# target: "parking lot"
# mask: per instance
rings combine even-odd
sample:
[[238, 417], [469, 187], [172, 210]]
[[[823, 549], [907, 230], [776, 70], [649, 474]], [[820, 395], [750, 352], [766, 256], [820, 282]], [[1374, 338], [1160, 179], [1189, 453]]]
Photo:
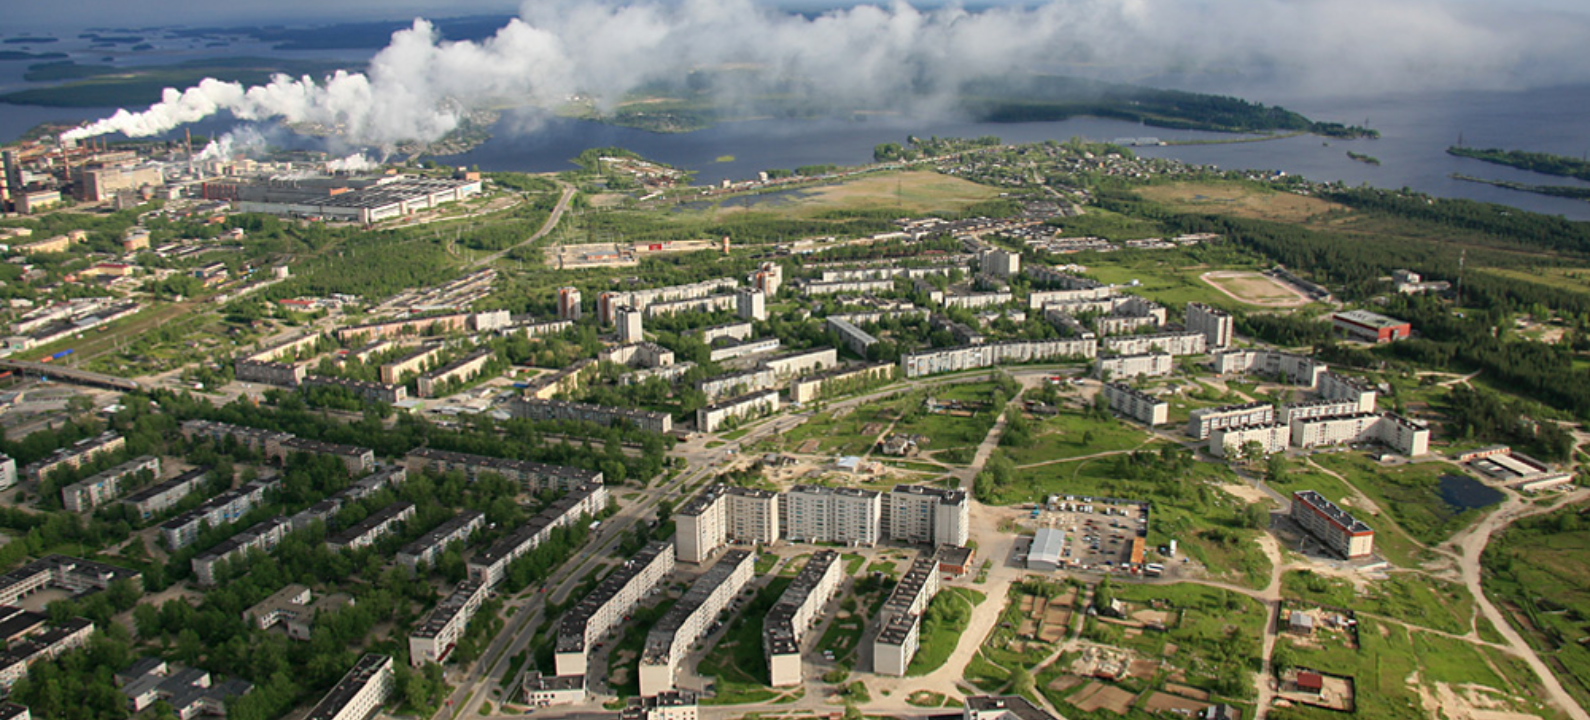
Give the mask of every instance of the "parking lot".
[[1148, 533], [1149, 512], [1147, 504], [1133, 501], [1065, 496], [1055, 496], [1044, 505], [1033, 509], [1033, 518], [1040, 527], [1054, 528], [1067, 533], [1061, 559], [1063, 567], [1073, 570], [1107, 572], [1131, 568], [1133, 540]]

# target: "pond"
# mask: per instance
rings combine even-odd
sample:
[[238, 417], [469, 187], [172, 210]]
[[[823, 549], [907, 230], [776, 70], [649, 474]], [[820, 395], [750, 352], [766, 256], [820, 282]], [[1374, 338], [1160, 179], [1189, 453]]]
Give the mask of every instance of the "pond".
[[1468, 476], [1447, 474], [1441, 477], [1439, 491], [1443, 500], [1457, 512], [1486, 507], [1500, 502], [1506, 498], [1503, 493]]

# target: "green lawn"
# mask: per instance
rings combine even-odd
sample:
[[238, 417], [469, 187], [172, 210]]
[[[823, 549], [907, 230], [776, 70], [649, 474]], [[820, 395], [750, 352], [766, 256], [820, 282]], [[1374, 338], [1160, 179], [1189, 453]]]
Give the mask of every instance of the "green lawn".
[[[1343, 504], [1343, 499], [1357, 496], [1345, 482], [1297, 459], [1288, 459], [1286, 472], [1268, 483], [1276, 490], [1286, 495], [1303, 490], [1313, 490], [1352, 512], [1359, 512], [1367, 521], [1368, 515], [1353, 508], [1351, 502]], [[1400, 528], [1383, 523], [1376, 527], [1375, 552], [1398, 566], [1409, 568], [1417, 567], [1431, 555]]]
[[1444, 463], [1432, 462], [1386, 467], [1360, 453], [1339, 452], [1316, 455], [1315, 462], [1344, 476], [1388, 514], [1414, 539], [1429, 545], [1439, 544], [1475, 521], [1483, 514], [1482, 510], [1458, 512], [1439, 495], [1439, 477], [1449, 474], [1463, 475], [1459, 469]]
[[1006, 452], [1016, 464], [1021, 465], [1076, 457], [1104, 452], [1134, 449], [1153, 438], [1142, 427], [1114, 418], [1100, 420], [1087, 417], [1078, 412], [1066, 409], [1057, 416], [1045, 419], [1036, 426], [1033, 443], [1026, 446], [1005, 448]]
[[953, 652], [970, 619], [973, 608], [984, 601], [986, 597], [983, 593], [964, 588], [952, 587], [944, 590], [934, 597], [922, 619], [920, 648], [912, 659], [906, 673], [909, 678], [929, 674], [942, 666]]
[[1590, 705], [1590, 649], [1575, 641], [1584, 634], [1584, 617], [1590, 616], [1590, 523], [1577, 513], [1582, 508], [1573, 505], [1549, 514], [1523, 519], [1494, 537], [1484, 556], [1484, 589], [1515, 628], [1556, 671], [1564, 686], [1584, 705]]
[[1420, 575], [1401, 573], [1371, 583], [1367, 591], [1360, 595], [1348, 580], [1320, 575], [1305, 570], [1288, 572], [1283, 577], [1283, 592], [1290, 597], [1372, 613], [1458, 635], [1470, 633], [1475, 601], [1463, 585]]
[[762, 635], [763, 629], [762, 617], [776, 602], [794, 578], [778, 575], [762, 587], [746, 609], [733, 620], [714, 648], [704, 656], [697, 669], [701, 675], [715, 678], [716, 696], [707, 700], [707, 704], [736, 704], [764, 701], [778, 695], [778, 691], [768, 687], [769, 680], [767, 663], [763, 655]]
[[1222, 696], [1238, 699], [1252, 698], [1255, 693], [1249, 674], [1259, 667], [1261, 635], [1270, 613], [1265, 605], [1247, 596], [1212, 587], [1188, 584], [1162, 585], [1133, 585], [1123, 583], [1115, 585], [1115, 596], [1124, 601], [1144, 605], [1159, 600], [1172, 616], [1164, 633], [1146, 632], [1130, 635], [1122, 627], [1088, 618], [1083, 635], [1114, 645], [1131, 649], [1151, 659], [1163, 659], [1186, 672], [1186, 684], [1208, 690]]

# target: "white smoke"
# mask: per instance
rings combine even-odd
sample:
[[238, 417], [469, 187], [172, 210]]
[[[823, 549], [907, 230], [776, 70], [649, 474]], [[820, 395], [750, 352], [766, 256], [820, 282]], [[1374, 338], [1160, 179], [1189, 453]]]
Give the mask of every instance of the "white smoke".
[[1590, 80], [1590, 66], [1580, 59], [1590, 31], [1585, 15], [1521, 9], [1492, 0], [1461, 3], [1423, 0], [1054, 0], [1032, 7], [998, 6], [974, 13], [954, 6], [924, 12], [897, 0], [887, 5], [860, 5], [807, 17], [769, 10], [750, 0], [527, 0], [519, 17], [482, 42], [445, 42], [424, 19], [396, 34], [362, 74], [341, 72], [322, 79], [280, 76], [257, 88], [208, 79], [185, 91], [166, 89], [162, 101], [138, 113], [124, 111], [66, 134], [71, 140], [118, 132], [135, 137], [159, 134], [224, 110], [243, 120], [275, 119], [330, 127], [351, 143], [387, 146], [406, 140], [435, 140], [454, 128], [470, 108], [531, 106], [545, 113], [578, 94], [594, 96], [606, 108], [651, 82], [684, 80], [694, 70], [737, 68], [754, 72], [718, 74], [715, 90], [736, 99], [779, 93], [822, 107], [918, 110], [945, 102], [968, 80], [1043, 71], [1121, 78], [1217, 73], [1260, 74], [1313, 93], [1360, 93], [1394, 89], [1499, 88]]
[[329, 161], [326, 165], [327, 170], [331, 172], [361, 173], [379, 169], [380, 164], [361, 152], [352, 154], [342, 158]]
[[211, 140], [195, 158], [200, 162], [206, 162], [214, 160], [223, 161], [230, 160], [240, 155], [253, 156], [262, 153], [268, 145], [266, 137], [254, 125], [243, 125]]

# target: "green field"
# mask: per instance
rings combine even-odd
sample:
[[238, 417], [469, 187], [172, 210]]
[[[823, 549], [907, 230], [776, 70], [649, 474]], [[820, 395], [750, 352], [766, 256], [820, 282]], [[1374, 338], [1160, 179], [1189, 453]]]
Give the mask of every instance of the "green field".
[[1546, 515], [1523, 519], [1494, 537], [1484, 556], [1484, 588], [1510, 622], [1553, 668], [1562, 683], [1583, 704], [1590, 704], [1590, 649], [1576, 640], [1584, 635], [1583, 617], [1590, 617], [1590, 525], [1579, 513], [1579, 507], [1570, 507]]
[[[1333, 502], [1354, 512], [1352, 499], [1343, 504], [1343, 498], [1356, 499], [1357, 494], [1342, 480], [1296, 459], [1289, 459], [1285, 461], [1286, 471], [1276, 478], [1269, 479], [1268, 483], [1276, 490], [1286, 495], [1303, 490], [1314, 490]], [[1410, 537], [1401, 527], [1383, 524], [1377, 531], [1375, 539], [1375, 552], [1399, 567], [1416, 567], [1431, 554]]]
[[1462, 475], [1462, 471], [1450, 465], [1433, 462], [1385, 467], [1360, 453], [1340, 452], [1315, 455], [1318, 464], [1342, 475], [1386, 512], [1415, 540], [1428, 545], [1441, 543], [1479, 518], [1483, 510], [1456, 512], [1439, 494], [1440, 476], [1449, 474]]
[[1020, 465], [1066, 459], [1106, 452], [1135, 449], [1154, 439], [1142, 427], [1114, 418], [1098, 419], [1089, 417], [1069, 408], [1062, 408], [1059, 414], [1036, 423], [1031, 445], [1006, 448], [1006, 452], [1015, 463]]
[[1459, 584], [1426, 576], [1406, 573], [1395, 574], [1384, 580], [1372, 581], [1365, 592], [1359, 594], [1348, 580], [1319, 575], [1306, 571], [1290, 571], [1283, 576], [1283, 592], [1288, 596], [1322, 604], [1354, 609], [1457, 635], [1465, 635], [1473, 630], [1474, 600], [1465, 587]]
[[955, 649], [969, 621], [973, 609], [987, 598], [983, 593], [965, 588], [951, 587], [943, 590], [931, 600], [921, 620], [920, 648], [909, 664], [906, 675], [912, 677], [926, 675], [943, 666]]
[[[1129, 633], [1121, 626], [1090, 617], [1086, 622], [1083, 635], [1107, 644], [1130, 649], [1149, 659], [1162, 659], [1186, 672], [1185, 684], [1205, 689], [1222, 696], [1238, 699], [1252, 698], [1255, 691], [1249, 678], [1259, 666], [1261, 633], [1267, 621], [1267, 607], [1244, 595], [1206, 586], [1183, 584], [1164, 586], [1129, 585], [1123, 583], [1115, 587], [1116, 598], [1145, 607], [1158, 601], [1171, 617], [1165, 632], [1145, 632]], [[1154, 686], [1155, 680], [1144, 683], [1135, 679], [1121, 684], [1128, 689]], [[1057, 699], [1054, 693], [1045, 692], [1053, 702]]]

